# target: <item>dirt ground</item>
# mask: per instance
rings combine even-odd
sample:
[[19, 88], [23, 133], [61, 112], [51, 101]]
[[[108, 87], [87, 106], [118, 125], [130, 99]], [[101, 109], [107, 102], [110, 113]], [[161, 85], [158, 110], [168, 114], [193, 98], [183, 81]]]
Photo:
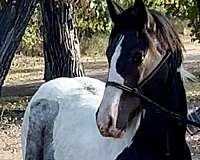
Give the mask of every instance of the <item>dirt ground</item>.
[[[5, 82], [0, 100], [0, 160], [18, 160], [22, 159], [21, 155], [20, 134], [22, 119], [25, 107], [27, 104], [30, 98], [37, 89], [44, 81], [42, 80], [43, 76], [43, 69], [44, 63], [43, 58], [39, 57], [28, 57], [16, 55], [11, 68]], [[185, 39], [184, 42], [187, 51], [184, 54], [185, 59], [184, 62], [184, 66], [191, 72], [200, 78], [200, 44], [190, 43], [189, 39]], [[106, 75], [107, 71], [106, 72], [107, 65], [105, 57], [93, 57], [91, 58], [87, 57], [83, 57], [82, 59], [87, 76], [94, 77], [103, 80], [105, 80]], [[200, 82], [187, 82], [186, 87], [189, 110], [192, 110], [199, 106], [200, 106]], [[187, 142], [189, 143], [194, 160], [200, 160], [200, 134], [193, 136], [187, 136]]]

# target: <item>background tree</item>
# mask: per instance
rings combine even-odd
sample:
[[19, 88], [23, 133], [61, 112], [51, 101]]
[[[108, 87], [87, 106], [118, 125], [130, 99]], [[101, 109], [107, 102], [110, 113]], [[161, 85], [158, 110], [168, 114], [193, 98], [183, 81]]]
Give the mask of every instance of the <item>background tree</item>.
[[[2, 5], [4, 7], [0, 15], [0, 87], [2, 86], [9, 69], [16, 50], [25, 31], [26, 26], [27, 26], [35, 7], [37, 2], [37, 0], [11, 0], [7, 2], [6, 6]], [[4, 4], [5, 0], [4, 2], [0, 4]]]
[[68, 1], [58, 0], [43, 0], [41, 1], [43, 20], [43, 32], [44, 42], [43, 49], [44, 47], [45, 67], [45, 77], [44, 75], [45, 80], [49, 80], [58, 77], [63, 77], [61, 76], [70, 77], [83, 76], [83, 71], [82, 66], [80, 62], [80, 55], [79, 42], [76, 30], [74, 26], [74, 13], [72, 5], [69, 4]]
[[[42, 0], [41, 2], [42, 6], [43, 20], [44, 51], [45, 63], [45, 75], [44, 79], [48, 80], [59, 77], [64, 76], [72, 77], [77, 76], [83, 76], [83, 71], [79, 62], [80, 58], [79, 43], [76, 31], [74, 27], [73, 14], [73, 9], [67, 1], [61, 0]], [[12, 0], [8, 1], [0, 1], [1, 7], [2, 9], [0, 15], [0, 87], [2, 86], [6, 76], [9, 70], [15, 52], [18, 47], [32, 14], [33, 14], [35, 8], [38, 0]]]
[[[104, 0], [79, 0], [77, 4], [75, 0], [71, 0], [74, 5], [76, 10], [76, 14], [78, 21], [77, 26], [82, 36], [83, 33], [85, 34], [83, 36], [85, 36], [98, 33], [105, 33], [109, 32], [111, 28], [111, 24], [109, 20], [109, 16], [107, 12], [107, 8], [106, 3]], [[200, 10], [200, 0], [174, 0], [175, 3], [171, 5], [166, 5], [165, 2], [167, 0], [144, 0], [145, 3], [148, 8], [155, 9], [163, 12], [174, 20], [174, 21], [177, 25], [175, 26], [181, 26], [181, 25], [186, 28], [189, 26], [191, 29], [191, 36], [193, 36], [194, 40], [200, 39], [200, 26], [198, 9], [198, 5]], [[132, 0], [114, 0], [118, 3], [125, 8], [127, 8], [131, 3], [132, 5]]]

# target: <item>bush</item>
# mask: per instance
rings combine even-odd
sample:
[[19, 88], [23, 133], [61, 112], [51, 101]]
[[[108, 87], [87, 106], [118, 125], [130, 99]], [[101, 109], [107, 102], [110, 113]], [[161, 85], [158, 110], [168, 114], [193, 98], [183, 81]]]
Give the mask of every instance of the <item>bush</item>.
[[24, 36], [23, 36], [19, 47], [17, 52], [20, 53], [22, 52], [24, 55], [31, 56], [41, 56], [42, 54], [42, 38], [40, 28], [42, 21], [41, 15], [40, 8], [41, 7], [37, 6], [33, 15], [32, 16], [30, 21], [26, 29]]
[[[74, 3], [74, 0], [72, 0], [72, 4], [73, 2], [75, 7], [75, 12], [77, 16], [77, 26], [79, 30], [80, 36], [90, 36], [95, 33], [107, 33], [110, 31], [111, 27], [112, 26], [110, 21], [109, 20], [109, 16], [107, 12], [107, 8], [106, 1], [98, 0], [80, 0], [79, 3]], [[180, 32], [180, 33], [184, 33], [185, 28], [190, 27], [191, 29], [191, 36], [195, 36], [198, 39], [200, 39], [200, 24], [197, 4], [196, 0], [175, 0], [175, 4], [173, 5], [168, 5], [164, 4], [165, 0], [144, 0], [149, 9], [155, 9], [163, 12], [174, 20], [174, 19], [178, 21], [175, 21], [177, 28]], [[132, 0], [114, 0], [117, 2], [126, 9], [131, 3], [132, 5]], [[183, 24], [186, 22], [187, 25]]]
[[[76, 20], [76, 24], [78, 29], [78, 34], [81, 39], [85, 38], [86, 42], [83, 43], [90, 45], [90, 41], [96, 41], [94, 37], [97, 35], [106, 34], [110, 32], [112, 25], [109, 19], [109, 15], [107, 11], [107, 6], [105, 0], [78, 0], [80, 1], [73, 0], [68, 1], [72, 3], [75, 9]], [[176, 0], [176, 5], [165, 5], [163, 0], [143, 0], [149, 8], [158, 10], [166, 13], [170, 17], [174, 20], [175, 18], [175, 25], [180, 33], [184, 33], [184, 31], [188, 24], [191, 29], [191, 36], [196, 37], [192, 40], [200, 39], [200, 25], [197, 5], [195, 0]], [[18, 51], [26, 55], [41, 55], [42, 51], [42, 40], [40, 32], [40, 27], [42, 22], [41, 17], [40, 7], [38, 5], [31, 19], [23, 37]], [[126, 9], [132, 2], [132, 0], [114, 0]], [[83, 48], [83, 53], [87, 55], [85, 44]], [[92, 40], [87, 39], [92, 37]]]
[[80, 45], [81, 55], [84, 56], [88, 56], [92, 57], [99, 56], [104, 56], [105, 54], [105, 49], [107, 48], [108, 42], [108, 35], [106, 34], [95, 34], [91, 37], [82, 37], [82, 39], [80, 41]]

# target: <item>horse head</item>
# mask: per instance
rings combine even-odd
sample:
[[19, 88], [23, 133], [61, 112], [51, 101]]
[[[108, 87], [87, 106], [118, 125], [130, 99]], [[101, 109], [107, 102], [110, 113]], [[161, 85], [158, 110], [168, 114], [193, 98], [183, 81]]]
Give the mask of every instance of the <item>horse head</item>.
[[[161, 54], [159, 53], [157, 45], [158, 43], [156, 37], [156, 24], [153, 17], [146, 8], [142, 0], [135, 0], [134, 4], [128, 8], [129, 9], [124, 10], [110, 0], [107, 0], [108, 8], [113, 24], [113, 28], [111, 33], [109, 42], [108, 47], [106, 53], [109, 65], [108, 77], [107, 81], [116, 83], [120, 85], [124, 85], [133, 88], [137, 87], [139, 83], [149, 75], [162, 58]], [[111, 85], [107, 85], [105, 89], [104, 95], [98, 111], [96, 116], [97, 120], [97, 125], [100, 131], [103, 136], [121, 137], [126, 130], [130, 121], [137, 116], [142, 112], [141, 101], [138, 97], [126, 92], [121, 89]], [[135, 129], [138, 130], [138, 124], [136, 123]]]

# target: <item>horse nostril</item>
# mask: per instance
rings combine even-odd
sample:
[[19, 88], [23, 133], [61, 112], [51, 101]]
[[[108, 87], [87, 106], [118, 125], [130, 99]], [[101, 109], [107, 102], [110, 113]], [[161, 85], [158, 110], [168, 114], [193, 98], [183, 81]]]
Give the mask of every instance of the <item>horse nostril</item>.
[[108, 128], [110, 128], [113, 124], [113, 119], [110, 115], [109, 117]]
[[101, 134], [104, 136], [108, 136], [108, 129], [103, 127], [100, 127], [99, 129]]
[[101, 127], [98, 129], [102, 132], [104, 132], [106, 130], [102, 127]]

